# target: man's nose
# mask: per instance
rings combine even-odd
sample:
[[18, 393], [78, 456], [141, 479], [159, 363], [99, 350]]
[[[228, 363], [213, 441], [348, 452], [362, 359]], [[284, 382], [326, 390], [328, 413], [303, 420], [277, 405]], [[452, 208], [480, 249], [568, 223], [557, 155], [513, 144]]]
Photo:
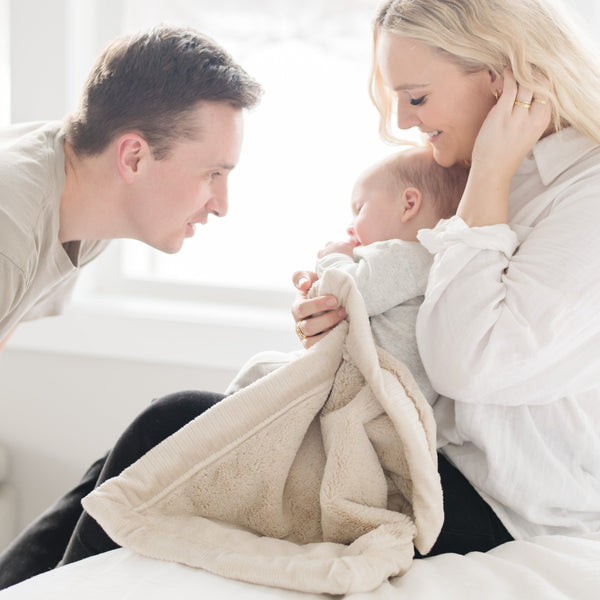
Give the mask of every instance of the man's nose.
[[215, 192], [208, 205], [208, 209], [210, 213], [218, 217], [225, 217], [228, 211], [228, 190], [226, 182], [223, 182]]

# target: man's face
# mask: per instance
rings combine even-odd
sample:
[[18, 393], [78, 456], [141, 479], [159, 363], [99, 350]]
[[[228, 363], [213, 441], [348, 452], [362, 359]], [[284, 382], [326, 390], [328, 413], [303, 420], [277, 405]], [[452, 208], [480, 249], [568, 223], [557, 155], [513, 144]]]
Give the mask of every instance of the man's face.
[[193, 236], [196, 224], [206, 224], [209, 215], [225, 216], [228, 208], [227, 182], [229, 173], [238, 162], [243, 136], [243, 111], [221, 102], [203, 102], [196, 110], [191, 125], [198, 133], [194, 138], [175, 142], [166, 158], [159, 160], [149, 157], [146, 176], [131, 217], [135, 221], [136, 238], [164, 252], [175, 253], [180, 250], [185, 238]]

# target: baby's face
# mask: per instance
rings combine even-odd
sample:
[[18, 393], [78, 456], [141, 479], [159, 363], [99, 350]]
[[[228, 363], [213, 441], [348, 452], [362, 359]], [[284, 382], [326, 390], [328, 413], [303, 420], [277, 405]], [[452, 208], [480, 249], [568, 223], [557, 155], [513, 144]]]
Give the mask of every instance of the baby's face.
[[379, 175], [375, 174], [359, 179], [354, 187], [351, 199], [352, 221], [347, 231], [352, 242], [357, 245], [368, 245], [376, 241], [382, 241], [402, 237], [402, 205], [399, 199], [397, 190], [393, 191]]

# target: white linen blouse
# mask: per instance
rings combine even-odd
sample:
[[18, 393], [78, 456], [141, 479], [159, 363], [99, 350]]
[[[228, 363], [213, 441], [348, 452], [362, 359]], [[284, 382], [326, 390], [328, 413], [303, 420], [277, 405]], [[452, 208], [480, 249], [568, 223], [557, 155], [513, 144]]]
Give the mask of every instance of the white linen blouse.
[[436, 228], [419, 232], [419, 241], [434, 254], [425, 297], [417, 318], [417, 340], [424, 366], [435, 390], [442, 395], [434, 406], [440, 451], [462, 472], [494, 510], [515, 539], [542, 534], [577, 534], [600, 530], [600, 147], [572, 127], [541, 139], [521, 165], [512, 182], [508, 224], [469, 228], [459, 216], [440, 222]]

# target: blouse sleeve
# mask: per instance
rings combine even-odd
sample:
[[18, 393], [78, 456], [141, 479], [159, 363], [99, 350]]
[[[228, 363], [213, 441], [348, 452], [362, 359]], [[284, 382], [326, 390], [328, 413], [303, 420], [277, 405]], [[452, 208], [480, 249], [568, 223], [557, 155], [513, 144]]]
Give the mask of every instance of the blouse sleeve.
[[511, 405], [545, 403], [599, 386], [600, 372], [600, 200], [598, 179], [594, 185], [584, 182], [569, 186], [568, 197], [556, 198], [548, 215], [531, 228], [519, 246], [516, 234], [506, 224], [471, 229], [458, 217], [440, 222], [435, 229], [420, 231], [419, 240], [435, 255], [425, 297], [417, 319], [417, 340], [424, 365], [434, 387], [440, 394], [463, 402]]

